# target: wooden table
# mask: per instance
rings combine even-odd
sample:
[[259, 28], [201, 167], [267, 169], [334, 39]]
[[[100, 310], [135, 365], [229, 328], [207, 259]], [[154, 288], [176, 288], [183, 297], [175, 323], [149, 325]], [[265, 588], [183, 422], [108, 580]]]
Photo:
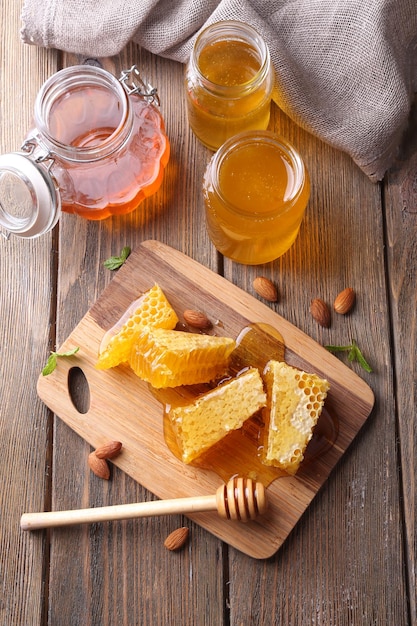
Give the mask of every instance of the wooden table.
[[[181, 66], [130, 45], [119, 55], [99, 62], [115, 75], [135, 62], [158, 89], [173, 152], [161, 191], [130, 216], [98, 223], [64, 215], [53, 233], [32, 241], [0, 240], [1, 301], [0, 380], [0, 624], [68, 626], [83, 625], [243, 625], [398, 626], [417, 623], [416, 576], [416, 448], [416, 328], [417, 258], [415, 240], [417, 213], [417, 116], [416, 109], [400, 156], [381, 184], [371, 184], [349, 158], [302, 131], [274, 106], [271, 127], [286, 136], [302, 152], [312, 179], [312, 198], [297, 242], [283, 258], [260, 268], [242, 266], [218, 257], [204, 230], [201, 179], [210, 155], [189, 130], [185, 112]], [[280, 290], [280, 301], [271, 307], [321, 344], [344, 344], [355, 338], [374, 369], [369, 375], [355, 363], [349, 364], [374, 390], [376, 401], [371, 416], [328, 480], [280, 550], [268, 560], [255, 560], [228, 546], [186, 518], [175, 516], [27, 533], [19, 529], [20, 515], [27, 511], [85, 507], [153, 499], [152, 495], [116, 467], [109, 482], [100, 480], [86, 470], [90, 446], [44, 406], [36, 394], [36, 381], [50, 351], [62, 343], [113, 278], [103, 266], [103, 261], [126, 245], [135, 247], [145, 239], [156, 239], [181, 251], [252, 294], [252, 279], [261, 273], [271, 278]], [[1, 83], [1, 152], [18, 149], [29, 126], [35, 97], [43, 81], [61, 67], [86, 61], [78, 57], [19, 44], [19, 2], [2, 0]], [[357, 290], [357, 307], [349, 317], [334, 316], [330, 330], [319, 327], [309, 314], [310, 300], [318, 295], [331, 304], [336, 294], [347, 285]], [[181, 524], [190, 527], [190, 540], [185, 550], [173, 554], [162, 546], [166, 535]]]

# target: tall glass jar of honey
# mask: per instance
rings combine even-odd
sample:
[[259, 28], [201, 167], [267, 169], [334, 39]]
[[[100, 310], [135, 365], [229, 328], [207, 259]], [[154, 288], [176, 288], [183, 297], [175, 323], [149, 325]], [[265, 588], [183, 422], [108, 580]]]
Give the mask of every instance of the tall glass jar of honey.
[[189, 123], [194, 133], [204, 145], [211, 149], [215, 150], [229, 138], [240, 132], [250, 130], [265, 130], [269, 124], [270, 114], [271, 96], [274, 83], [274, 74], [267, 46], [262, 37], [250, 26], [241, 22], [228, 20], [212, 24], [200, 33], [195, 42], [185, 72], [185, 86]]
[[135, 65], [118, 79], [100, 67], [81, 65], [64, 69], [51, 76], [41, 88], [35, 102], [33, 128], [28, 134], [20, 151], [0, 156], [0, 224], [6, 237], [11, 233], [26, 238], [36, 237], [50, 230], [57, 222], [62, 211], [79, 215], [88, 219], [98, 220], [131, 212], [148, 196], [156, 192], [162, 182], [163, 172], [168, 161], [170, 148], [159, 109], [156, 91], [143, 82]]
[[253, 265], [267, 263], [283, 255], [295, 241], [309, 200], [310, 184], [308, 173], [301, 157], [294, 147], [282, 137], [268, 131], [250, 131], [239, 134], [225, 142], [212, 158], [205, 173], [203, 187], [206, 212], [206, 223], [209, 236], [218, 251], [236, 262]]

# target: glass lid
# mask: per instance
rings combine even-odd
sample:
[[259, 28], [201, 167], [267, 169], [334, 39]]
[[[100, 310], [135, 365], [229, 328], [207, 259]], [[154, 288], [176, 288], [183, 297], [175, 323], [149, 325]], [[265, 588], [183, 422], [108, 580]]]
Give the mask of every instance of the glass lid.
[[51, 230], [58, 220], [60, 212], [60, 200], [58, 191], [47, 168], [29, 157], [21, 153], [0, 154], [0, 228], [7, 239], [12, 234], [26, 238], [31, 238], [39, 236]]

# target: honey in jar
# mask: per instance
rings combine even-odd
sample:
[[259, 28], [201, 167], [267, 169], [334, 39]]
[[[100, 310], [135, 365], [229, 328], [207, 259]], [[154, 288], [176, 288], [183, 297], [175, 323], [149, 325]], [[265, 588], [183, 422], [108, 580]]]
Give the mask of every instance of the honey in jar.
[[236, 262], [253, 265], [267, 263], [283, 255], [293, 244], [298, 234], [309, 198], [310, 188], [308, 173], [298, 152], [283, 138], [268, 131], [252, 131], [239, 134], [226, 142], [213, 156], [205, 173], [203, 187], [206, 211], [206, 224], [209, 236], [218, 251]]
[[85, 65], [68, 67], [56, 73], [45, 82], [38, 94], [34, 110], [34, 128], [29, 132], [21, 152], [0, 156], [0, 225], [9, 233], [28, 238], [39, 236], [52, 228], [59, 218], [61, 210], [95, 220], [128, 213], [136, 209], [145, 198], [156, 192], [161, 184], [170, 149], [155, 91], [144, 84], [135, 65], [118, 79], [102, 68]]
[[241, 22], [229, 20], [213, 24], [203, 31], [196, 40], [185, 73], [186, 93], [189, 123], [196, 136], [210, 149], [217, 149], [230, 137], [245, 130], [266, 129], [270, 118], [270, 108], [274, 77], [268, 49], [260, 35], [250, 26]]

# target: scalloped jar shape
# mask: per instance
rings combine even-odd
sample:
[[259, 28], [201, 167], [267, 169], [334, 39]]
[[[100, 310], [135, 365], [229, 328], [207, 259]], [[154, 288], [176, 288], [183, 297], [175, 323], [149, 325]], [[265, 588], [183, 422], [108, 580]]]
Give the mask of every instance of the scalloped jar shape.
[[37, 96], [34, 113], [34, 127], [27, 136], [22, 151], [0, 156], [0, 224], [7, 233], [29, 238], [38, 236], [50, 230], [58, 221], [61, 211], [76, 214], [90, 220], [101, 220], [114, 215], [126, 214], [136, 209], [144, 199], [155, 193], [162, 183], [164, 171], [169, 159], [170, 147], [155, 91], [142, 92], [143, 82], [139, 79], [140, 85], [134, 82], [139, 75], [135, 67], [124, 73], [124, 78], [135, 70], [132, 88], [102, 68], [83, 65], [66, 68], [51, 76], [43, 85]]

